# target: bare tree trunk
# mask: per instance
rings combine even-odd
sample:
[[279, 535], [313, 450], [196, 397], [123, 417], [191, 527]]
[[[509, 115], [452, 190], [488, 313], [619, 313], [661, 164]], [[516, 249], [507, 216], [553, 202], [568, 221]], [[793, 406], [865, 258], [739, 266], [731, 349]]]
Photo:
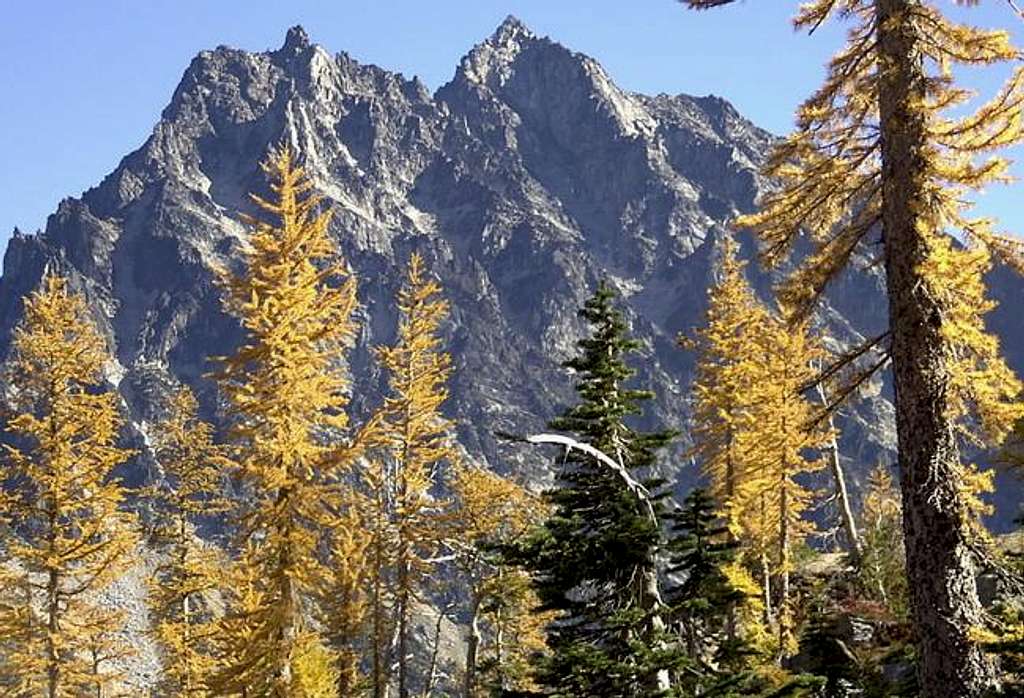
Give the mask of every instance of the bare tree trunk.
[[780, 568], [779, 581], [778, 627], [779, 647], [779, 656], [780, 662], [786, 655], [786, 643], [789, 637], [791, 620], [790, 616], [791, 610], [789, 606], [790, 586], [790, 548], [789, 509], [787, 479], [784, 466], [780, 484], [780, 516], [779, 561]]
[[960, 463], [958, 447], [948, 408], [950, 396], [950, 350], [942, 333], [944, 307], [921, 274], [920, 267], [929, 255], [928, 223], [921, 220], [928, 205], [926, 148], [929, 128], [925, 118], [914, 106], [927, 98], [922, 52], [909, 12], [920, 5], [920, 0], [876, 0], [880, 81], [879, 98], [883, 169], [883, 222], [902, 493], [906, 553], [913, 616], [916, 624], [922, 694], [925, 698], [978, 697], [992, 681], [992, 671], [969, 633], [982, 622], [963, 499], [958, 489]]
[[[770, 625], [774, 620], [772, 597], [771, 570], [765, 546], [761, 546], [761, 551], [759, 557], [759, 561], [762, 581], [763, 621], [766, 625]], [[764, 495], [760, 496], [760, 516], [761, 530], [764, 531], [769, 524], [767, 517], [766, 505]]]
[[[666, 607], [661, 595], [656, 561], [653, 552], [647, 556], [642, 567], [636, 576], [640, 583], [635, 602], [647, 614], [648, 622], [646, 630], [647, 640], [654, 640], [654, 644], [660, 647], [664, 644], [665, 626], [662, 614]], [[635, 497], [638, 513], [646, 517], [656, 531], [660, 531], [661, 523], [653, 507], [649, 493], [643, 486], [633, 480], [624, 464], [622, 443], [617, 443], [615, 449], [617, 469], [620, 478], [627, 488]], [[655, 695], [667, 694], [671, 687], [670, 674], [668, 668], [660, 668], [650, 680], [650, 685]]]
[[383, 561], [381, 531], [379, 527], [376, 533], [374, 565], [372, 622], [372, 686], [373, 698], [384, 698], [388, 679], [385, 667], [386, 663], [386, 657], [384, 652], [385, 618], [386, 614], [383, 603], [384, 586], [382, 577], [383, 573]]
[[440, 647], [440, 638], [443, 621], [448, 607], [442, 609], [438, 609], [437, 619], [435, 625], [433, 643], [429, 668], [426, 681], [421, 696], [424, 698], [428, 698], [432, 692], [437, 681], [439, 651]]
[[[730, 426], [727, 438], [726, 454], [725, 503], [729, 512], [731, 512], [734, 496], [735, 498], [736, 479], [735, 466], [733, 457], [734, 437]], [[727, 607], [726, 618], [726, 637], [731, 642], [736, 640], [738, 623], [737, 616], [737, 605], [735, 601], [730, 600]], [[732, 530], [731, 523], [732, 513], [728, 514], [726, 537], [729, 543], [736, 543], [737, 539]], [[724, 503], [719, 502], [719, 507]]]
[[[281, 577], [279, 581], [282, 606], [280, 610], [281, 624], [278, 634], [278, 646], [271, 660], [277, 663], [276, 671], [278, 685], [283, 692], [289, 691], [293, 684], [293, 652], [298, 634], [300, 622], [297, 593], [289, 572], [292, 568], [291, 557], [292, 522], [287, 520], [285, 526], [279, 533], [282, 539], [280, 557], [276, 571]], [[287, 511], [288, 507], [284, 504], [292, 494], [289, 490], [284, 489], [279, 492], [277, 499], [282, 511]]]
[[403, 586], [408, 584], [408, 572], [403, 564], [398, 570], [398, 662], [398, 698], [409, 698], [408, 675], [409, 645], [408, 641], [409, 631], [408, 623], [409, 619], [409, 599], [407, 591]]
[[[859, 560], [863, 553], [863, 547], [851, 505], [844, 472], [841, 464], [838, 440], [835, 431], [833, 415], [829, 413], [827, 421], [828, 428], [831, 435], [828, 446], [829, 464], [835, 487], [835, 492], [841, 520], [849, 548], [854, 558]], [[820, 401], [824, 407], [830, 405], [823, 385], [820, 381], [815, 387]]]
[[[649, 615], [648, 633], [652, 638], [664, 638], [665, 625], [662, 615], [664, 604], [661, 597], [657, 570], [654, 564], [646, 565], [642, 573], [643, 591], [641, 606]], [[671, 689], [670, 676], [668, 668], [660, 668], [653, 678], [653, 684], [657, 695], [665, 694]]]
[[60, 693], [60, 686], [61, 676], [60, 669], [61, 663], [56, 643], [59, 630], [59, 578], [57, 570], [51, 569], [48, 576], [47, 594], [48, 629], [46, 642], [47, 656], [47, 676], [48, 698], [58, 698]]
[[[59, 698], [61, 683], [61, 658], [56, 644], [60, 626], [60, 574], [57, 568], [51, 566], [48, 571], [47, 588], [47, 610], [48, 630], [46, 637], [47, 665], [47, 682], [48, 698]], [[48, 523], [48, 546], [51, 554], [55, 559], [56, 555], [58, 529], [57, 500], [58, 493], [51, 493], [49, 500]], [[56, 425], [51, 418], [51, 433], [56, 437]]]
[[469, 630], [467, 641], [466, 660], [464, 686], [464, 692], [465, 698], [472, 698], [475, 689], [479, 647], [481, 638], [479, 623], [479, 612], [482, 601], [482, 594], [478, 589], [473, 592], [470, 611]]
[[101, 661], [98, 650], [95, 647], [91, 650], [92, 658], [91, 668], [94, 679], [94, 698], [104, 698], [103, 683], [100, 673], [100, 665]]
[[[181, 640], [184, 651], [188, 652], [192, 650], [190, 596], [186, 591], [181, 598], [182, 625], [181, 629], [182, 635]], [[186, 543], [188, 534], [186, 517], [182, 513], [179, 517], [179, 552], [179, 568], [183, 574], [187, 574], [187, 547]], [[193, 662], [188, 660], [182, 688], [185, 696], [192, 696], [194, 691]]]
[[[495, 663], [499, 676], [500, 690], [506, 692], [509, 688], [508, 673], [504, 665], [505, 629], [505, 619], [503, 611], [503, 604], [498, 604], [495, 614], [495, 622], [494, 649]], [[504, 573], [503, 569], [499, 567], [498, 572], [498, 577], [500, 581], [503, 577]]]

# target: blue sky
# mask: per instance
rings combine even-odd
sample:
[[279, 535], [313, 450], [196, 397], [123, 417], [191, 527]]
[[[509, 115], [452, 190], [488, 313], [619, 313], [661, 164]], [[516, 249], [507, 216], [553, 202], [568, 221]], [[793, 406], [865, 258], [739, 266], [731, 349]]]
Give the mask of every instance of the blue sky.
[[[597, 58], [621, 86], [634, 91], [721, 95], [761, 126], [781, 134], [789, 129], [795, 107], [820, 81], [824, 63], [843, 38], [841, 27], [826, 27], [810, 37], [792, 32], [788, 19], [798, 0], [745, 0], [732, 7], [705, 13], [688, 12], [672, 0], [503, 0], [324, 0], [320, 2], [263, 0], [34, 0], [5, 7], [5, 30], [0, 46], [0, 81], [3, 102], [0, 111], [0, 249], [16, 225], [28, 232], [41, 228], [62, 197], [74, 195], [99, 182], [123, 156], [143, 143], [193, 55], [222, 43], [255, 51], [279, 47], [289, 26], [302, 23], [313, 40], [333, 52], [344, 50], [356, 59], [420, 77], [433, 89], [449, 80], [461, 55], [493, 31], [506, 15], [515, 14], [537, 32]], [[1024, 183], [985, 194], [980, 210], [1000, 217], [1007, 229], [1024, 232], [1024, 213], [1016, 203]], [[982, 0], [980, 8], [955, 12], [979, 25], [1010, 27], [1024, 44], [1024, 22], [1010, 13], [1004, 0]], [[985, 94], [997, 86], [998, 74], [973, 72], [965, 77]], [[934, 0], [952, 8], [953, 0]]]

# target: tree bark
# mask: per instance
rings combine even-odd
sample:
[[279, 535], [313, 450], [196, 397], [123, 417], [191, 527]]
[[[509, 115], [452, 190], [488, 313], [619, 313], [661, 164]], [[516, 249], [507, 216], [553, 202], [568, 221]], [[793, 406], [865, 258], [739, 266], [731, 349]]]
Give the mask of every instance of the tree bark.
[[440, 639], [444, 618], [450, 607], [445, 607], [438, 610], [434, 632], [433, 645], [431, 651], [431, 657], [426, 680], [421, 693], [421, 698], [429, 698], [433, 691], [438, 678], [438, 667], [440, 648]]
[[482, 594], [479, 590], [475, 590], [472, 598], [469, 623], [469, 633], [467, 639], [466, 661], [464, 687], [465, 698], [472, 698], [475, 689], [479, 647], [481, 638], [479, 623], [479, 612], [482, 601]]
[[410, 582], [407, 564], [404, 560], [399, 566], [397, 581], [398, 590], [397, 599], [398, 616], [397, 620], [398, 638], [398, 698], [409, 698], [410, 692], [408, 681], [408, 663], [410, 658], [409, 635], [409, 601], [408, 585]]
[[[294, 522], [287, 518], [283, 526], [277, 532], [281, 539], [280, 545], [280, 555], [275, 572], [278, 576], [280, 599], [280, 626], [278, 630], [276, 656], [272, 658], [276, 663], [276, 676], [279, 689], [286, 694], [293, 687], [293, 654], [300, 629], [301, 620], [298, 595], [292, 577], [291, 543]], [[292, 494], [291, 490], [286, 488], [279, 491], [277, 497], [277, 505], [280, 511], [289, 511], [288, 501]]]
[[785, 657], [787, 640], [791, 631], [789, 599], [790, 593], [790, 537], [788, 491], [788, 485], [785, 465], [780, 480], [780, 516], [779, 561], [780, 570], [779, 579], [778, 627], [779, 647], [779, 662]]
[[382, 512], [378, 505], [375, 523], [373, 597], [372, 642], [372, 672], [373, 698], [384, 698], [388, 678], [385, 668], [386, 659], [384, 651], [385, 613], [383, 602], [384, 586], [382, 576], [384, 572], [383, 537]]
[[[856, 560], [860, 559], [863, 553], [863, 547], [851, 505], [844, 472], [841, 463], [837, 435], [836, 437], [833, 415], [829, 412], [827, 424], [831, 436], [828, 445], [829, 465], [833, 478], [838, 507], [843, 528], [846, 535], [849, 551]], [[824, 387], [820, 381], [815, 387], [820, 401], [825, 409], [829, 404]]]
[[926, 698], [975, 698], [991, 683], [991, 670], [969, 633], [982, 622], [964, 505], [957, 486], [960, 463], [954, 427], [948, 411], [950, 387], [949, 348], [941, 333], [944, 307], [921, 275], [920, 264], [928, 257], [931, 230], [922, 218], [928, 204], [926, 146], [928, 139], [927, 119], [915, 105], [925, 100], [926, 84], [918, 38], [907, 14], [920, 0], [876, 0], [880, 81], [878, 94], [882, 143], [884, 252], [887, 278], [906, 554], [912, 611], [916, 626], [922, 695]]
[[56, 644], [56, 639], [59, 632], [59, 576], [57, 570], [51, 569], [48, 574], [47, 593], [48, 619], [48, 628], [46, 645], [47, 651], [47, 676], [48, 698], [59, 698], [61, 677], [60, 669], [61, 663]]

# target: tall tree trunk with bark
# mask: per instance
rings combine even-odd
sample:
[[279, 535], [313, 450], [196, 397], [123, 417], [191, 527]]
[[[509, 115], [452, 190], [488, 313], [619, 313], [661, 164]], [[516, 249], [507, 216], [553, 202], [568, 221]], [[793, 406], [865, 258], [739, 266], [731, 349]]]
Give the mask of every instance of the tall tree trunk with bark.
[[912, 610], [918, 634], [921, 687], [925, 698], [980, 696], [991, 681], [991, 670], [969, 633], [982, 622], [966, 513], [958, 485], [960, 462], [953, 421], [950, 415], [950, 349], [941, 331], [944, 307], [931, 291], [919, 268], [929, 254], [928, 225], [919, 219], [928, 203], [925, 149], [929, 139], [926, 118], [913, 104], [925, 100], [926, 82], [917, 36], [906, 11], [917, 3], [912, 0], [876, 0], [881, 75], [879, 97], [882, 144], [884, 251], [888, 292], [905, 540]]

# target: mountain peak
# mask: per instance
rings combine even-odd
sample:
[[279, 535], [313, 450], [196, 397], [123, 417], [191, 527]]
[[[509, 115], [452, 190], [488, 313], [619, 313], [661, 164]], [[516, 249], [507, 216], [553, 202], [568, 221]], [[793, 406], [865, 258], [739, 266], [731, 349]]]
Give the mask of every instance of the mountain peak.
[[536, 41], [538, 37], [520, 20], [510, 14], [485, 41], [476, 45], [462, 60], [457, 72], [457, 79], [460, 74], [471, 83], [487, 84], [494, 80], [500, 83], [507, 77], [512, 65], [516, 60], [526, 45]]
[[536, 36], [529, 28], [529, 27], [518, 18], [510, 14], [503, 21], [497, 28], [488, 41], [488, 43], [500, 45], [504, 45], [518, 38], [536, 38]]
[[284, 44], [280, 50], [282, 52], [295, 53], [303, 51], [311, 46], [311, 42], [307, 32], [301, 25], [296, 25], [287, 30]]

